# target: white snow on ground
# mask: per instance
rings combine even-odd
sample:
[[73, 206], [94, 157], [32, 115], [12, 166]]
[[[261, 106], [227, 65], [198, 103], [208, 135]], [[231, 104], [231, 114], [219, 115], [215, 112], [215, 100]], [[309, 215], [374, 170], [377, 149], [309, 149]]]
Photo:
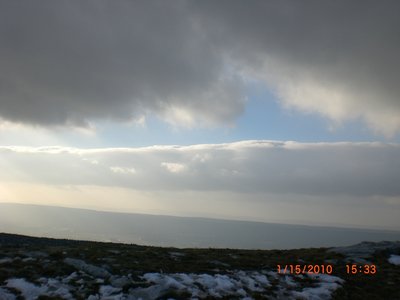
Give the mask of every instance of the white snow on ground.
[[381, 242], [362, 242], [358, 244], [344, 247], [337, 247], [329, 249], [328, 252], [333, 252], [340, 253], [346, 256], [346, 261], [350, 261], [361, 264], [372, 264], [369, 260], [376, 251], [384, 251], [382, 250], [397, 251], [400, 247], [400, 241], [383, 241]]
[[[162, 297], [167, 293], [173, 291], [187, 295], [191, 299], [200, 299], [208, 297], [218, 298], [223, 297], [231, 297], [250, 300], [253, 292], [270, 294], [272, 299], [286, 299], [290, 300], [297, 299], [303, 299], [318, 300], [329, 299], [332, 293], [343, 284], [343, 280], [335, 276], [321, 274], [303, 275], [280, 275], [271, 271], [237, 271], [226, 274], [211, 274], [175, 273], [171, 274], [157, 273], [147, 273], [142, 276], [143, 282], [148, 287], [140, 287], [132, 288], [126, 293], [122, 293], [122, 288], [107, 284], [100, 285], [98, 290], [87, 299], [98, 300], [154, 299]], [[14, 300], [17, 298], [5, 288], [14, 288], [20, 291], [23, 296], [29, 300], [35, 299], [41, 295], [66, 299], [74, 299], [73, 292], [78, 287], [67, 284], [72, 280], [88, 275], [81, 271], [64, 277], [50, 278], [39, 278], [39, 286], [20, 278], [8, 279], [5, 286], [0, 287], [0, 300]], [[308, 277], [315, 283], [303, 287], [298, 280]], [[271, 294], [271, 287], [275, 287], [275, 295]], [[97, 279], [89, 275], [92, 280]]]
[[7, 257], [5, 258], [0, 259], [0, 264], [10, 263], [13, 262], [13, 259]]
[[301, 292], [293, 291], [292, 294], [296, 299], [317, 300], [322, 299], [330, 299], [332, 293], [341, 286], [344, 282], [344, 280], [336, 276], [329, 275], [323, 274], [310, 274], [307, 276], [313, 279], [319, 280], [315, 287], [308, 288], [304, 288]]
[[297, 283], [293, 280], [293, 276], [285, 275], [282, 276], [283, 280], [280, 280], [284, 282], [286, 286], [291, 287], [293, 288], [297, 286]]
[[42, 278], [39, 280], [42, 285], [42, 286], [46, 288], [46, 295], [56, 297], [56, 296], [60, 297], [64, 299], [74, 299], [71, 293], [70, 292], [71, 286], [64, 284], [58, 280], [57, 279], [47, 278]]
[[2, 288], [0, 288], [0, 299], [5, 300], [14, 300], [17, 298], [12, 294], [10, 293], [6, 290]]
[[[109, 280], [112, 286], [119, 288], [122, 288], [130, 284], [133, 281], [126, 276], [111, 276], [111, 277]], [[104, 282], [103, 280], [102, 284]]]
[[35, 261], [36, 259], [32, 257], [28, 257], [21, 260], [24, 262], [26, 262]]
[[271, 285], [266, 275], [269, 275], [271, 279], [279, 278], [279, 282], [278, 287], [280, 295], [286, 295], [288, 299], [311, 299], [316, 300], [321, 299], [328, 299], [333, 291], [340, 287], [344, 281], [338, 277], [327, 275], [313, 275], [309, 277], [315, 281], [314, 286], [301, 289], [301, 287], [295, 280], [296, 276], [287, 275], [277, 276], [271, 272], [250, 272], [238, 271], [238, 272], [226, 275], [214, 274], [216, 275], [202, 274], [184, 274], [180, 273], [176, 274], [146, 273], [143, 277], [146, 281], [153, 284], [152, 286], [145, 288], [130, 289], [130, 295], [140, 298], [147, 299], [160, 297], [169, 290], [177, 290], [188, 293], [194, 298], [201, 298], [211, 296], [216, 298], [229, 296], [244, 299], [252, 299], [249, 293], [254, 292], [265, 292]]
[[109, 296], [113, 294], [121, 292], [121, 288], [116, 288], [109, 285], [104, 285], [99, 287], [99, 293], [103, 296], [101, 297]]
[[388, 260], [389, 263], [396, 265], [400, 265], [400, 256], [398, 255], [394, 255], [392, 254]]
[[[14, 288], [20, 291], [23, 296], [28, 300], [33, 299], [37, 299], [41, 295], [52, 297], [60, 297], [63, 299], [75, 299], [70, 292], [71, 286], [64, 285], [59, 281], [55, 279], [49, 278], [42, 278], [38, 281], [41, 283], [40, 286], [26, 281], [25, 279], [19, 278], [14, 278], [9, 280], [8, 278], [6, 286], [10, 288]], [[0, 299], [4, 299], [1, 296]]]
[[[338, 277], [321, 274], [301, 275], [279, 274], [270, 270], [254, 271], [232, 271], [225, 274], [163, 273], [147, 273], [141, 276], [141, 280], [135, 282], [136, 286], [132, 285], [132, 280], [130, 276], [124, 276], [113, 275], [103, 268], [88, 264], [78, 259], [67, 258], [63, 262], [76, 268], [78, 270], [68, 275], [52, 278], [41, 278], [34, 284], [23, 278], [14, 278], [6, 280], [4, 285], [0, 287], [0, 300], [16, 300], [15, 296], [10, 288], [20, 291], [24, 298], [28, 300], [37, 299], [40, 295], [72, 300], [77, 292], [88, 299], [95, 300], [155, 299], [164, 297], [167, 293], [174, 293], [184, 295], [190, 299], [201, 299], [209, 297], [218, 298], [224, 297], [251, 300], [253, 293], [257, 293], [269, 295], [271, 299], [305, 299], [318, 300], [329, 299], [332, 293], [342, 285], [344, 281]], [[392, 255], [391, 259], [395, 261], [400, 260], [400, 256]], [[129, 291], [122, 292], [124, 287], [130, 287]]]
[[78, 278], [78, 273], [76, 272], [71, 273], [69, 276], [68, 276], [62, 279], [63, 284], [64, 283], [68, 283], [73, 280]]
[[187, 254], [175, 251], [170, 251], [172, 252], [169, 252], [170, 257], [176, 260], [178, 260], [186, 255]]
[[38, 286], [26, 281], [27, 280], [19, 278], [15, 278], [13, 279], [9, 279], [5, 282], [7, 282], [6, 286], [9, 287], [19, 290], [26, 299], [35, 299], [46, 292], [46, 288], [42, 286]]

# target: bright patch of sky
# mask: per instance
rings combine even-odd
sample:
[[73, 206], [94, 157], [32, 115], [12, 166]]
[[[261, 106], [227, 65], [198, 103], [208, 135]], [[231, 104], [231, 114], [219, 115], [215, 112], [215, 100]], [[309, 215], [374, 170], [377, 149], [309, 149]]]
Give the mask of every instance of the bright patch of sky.
[[348, 141], [360, 142], [365, 141], [400, 142], [400, 134], [389, 139], [384, 136], [375, 134], [369, 130], [361, 120], [350, 120], [338, 124], [328, 120], [316, 114], [307, 114], [291, 109], [287, 109], [281, 106], [277, 99], [262, 83], [248, 85], [246, 92], [248, 96], [244, 112], [238, 119], [233, 126], [221, 126], [210, 128], [198, 127], [192, 128], [178, 127], [168, 124], [156, 117], [150, 115], [145, 118], [145, 123], [137, 123], [123, 124], [104, 122], [95, 124], [96, 133], [88, 138], [80, 136], [76, 133], [67, 135], [66, 140], [67, 144], [80, 147], [140, 147], [158, 144], [159, 145], [187, 145], [209, 143], [224, 143], [245, 140], [290, 140], [304, 142], [325, 142]]
[[140, 147], [154, 145], [187, 145], [209, 143], [224, 143], [245, 140], [290, 140], [302, 142], [325, 142], [348, 141], [358, 142], [367, 141], [400, 142], [400, 134], [388, 138], [379, 134], [375, 134], [360, 120], [352, 120], [343, 122], [339, 124], [312, 113], [305, 113], [282, 107], [275, 96], [261, 83], [248, 85], [246, 92], [248, 96], [244, 112], [232, 126], [196, 127], [191, 128], [179, 127], [169, 124], [155, 116], [150, 114], [136, 122], [124, 123], [106, 121], [92, 122], [93, 128], [87, 130], [64, 128], [49, 130], [39, 127], [33, 128], [21, 126], [11, 126], [0, 129], [0, 145], [21, 145], [32, 146], [55, 145], [91, 148], [92, 147]]

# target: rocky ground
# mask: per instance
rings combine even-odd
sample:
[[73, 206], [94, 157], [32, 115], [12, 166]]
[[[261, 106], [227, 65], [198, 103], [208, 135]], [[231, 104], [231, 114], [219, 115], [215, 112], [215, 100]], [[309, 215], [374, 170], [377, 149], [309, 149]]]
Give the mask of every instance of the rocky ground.
[[[400, 242], [363, 243], [349, 247], [331, 248], [318, 248], [286, 250], [191, 249], [166, 248], [121, 244], [36, 238], [0, 233], [0, 300], [27, 299], [214, 299], [400, 299]], [[303, 266], [332, 265], [331, 274], [309, 273]], [[348, 274], [346, 264], [355, 264], [360, 273]], [[376, 265], [376, 272], [370, 267], [365, 266]], [[300, 265], [299, 269], [295, 269], [295, 265]], [[294, 265], [292, 272], [289, 265]]]

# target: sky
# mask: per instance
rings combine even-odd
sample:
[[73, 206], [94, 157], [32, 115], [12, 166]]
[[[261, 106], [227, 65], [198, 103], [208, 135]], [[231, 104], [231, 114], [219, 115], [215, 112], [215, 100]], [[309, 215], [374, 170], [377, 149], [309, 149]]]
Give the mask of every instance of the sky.
[[221, 218], [297, 224], [326, 225], [400, 229], [400, 84], [400, 38], [399, 1], [254, 1], [122, 1], [0, 1], [0, 202], [30, 203], [113, 211]]

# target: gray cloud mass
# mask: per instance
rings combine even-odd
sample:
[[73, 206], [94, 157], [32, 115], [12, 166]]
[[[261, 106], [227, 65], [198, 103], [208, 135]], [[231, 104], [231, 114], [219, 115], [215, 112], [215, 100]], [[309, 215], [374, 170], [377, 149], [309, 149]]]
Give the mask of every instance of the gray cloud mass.
[[[184, 9], [182, 2], [144, 1], [87, 1], [46, 1], [33, 3], [28, 1], [5, 1], [0, 4], [0, 50], [1, 69], [0, 78], [0, 114], [3, 118], [14, 121], [48, 125], [68, 124], [82, 126], [88, 120], [95, 118], [106, 118], [126, 120], [149, 111], [162, 115], [166, 113], [173, 114], [175, 108], [184, 109], [188, 114], [198, 112], [206, 121], [213, 122], [228, 121], [236, 117], [243, 109], [242, 96], [236, 81], [223, 76], [221, 54], [212, 50], [212, 45], [201, 38], [201, 33]], [[217, 99], [223, 109], [209, 109]]]
[[54, 147], [48, 148], [18, 147], [0, 147], [0, 181], [13, 181], [34, 182], [58, 185], [83, 185], [116, 186], [149, 191], [159, 190], [180, 191], [184, 190], [205, 191], [229, 191], [241, 193], [280, 194], [335, 196], [342, 195], [362, 197], [367, 196], [379, 196], [400, 197], [400, 187], [398, 180], [400, 173], [400, 149], [398, 144], [368, 143], [306, 143], [263, 141], [245, 141], [227, 144], [216, 144], [185, 146], [158, 146], [139, 148], [108, 148], [87, 150], [75, 148]]
[[186, 125], [209, 124], [230, 124], [243, 112], [245, 104], [245, 83], [248, 78], [261, 80], [277, 94], [283, 106], [309, 113], [320, 114], [336, 122], [361, 118], [374, 131], [390, 136], [400, 130], [400, 87], [398, 83], [400, 64], [400, 22], [398, 1], [283, 1], [1, 1], [0, 9], [0, 119], [28, 124], [85, 126], [90, 120], [105, 119], [125, 121], [147, 113], [154, 113], [163, 119], [173, 123]]

